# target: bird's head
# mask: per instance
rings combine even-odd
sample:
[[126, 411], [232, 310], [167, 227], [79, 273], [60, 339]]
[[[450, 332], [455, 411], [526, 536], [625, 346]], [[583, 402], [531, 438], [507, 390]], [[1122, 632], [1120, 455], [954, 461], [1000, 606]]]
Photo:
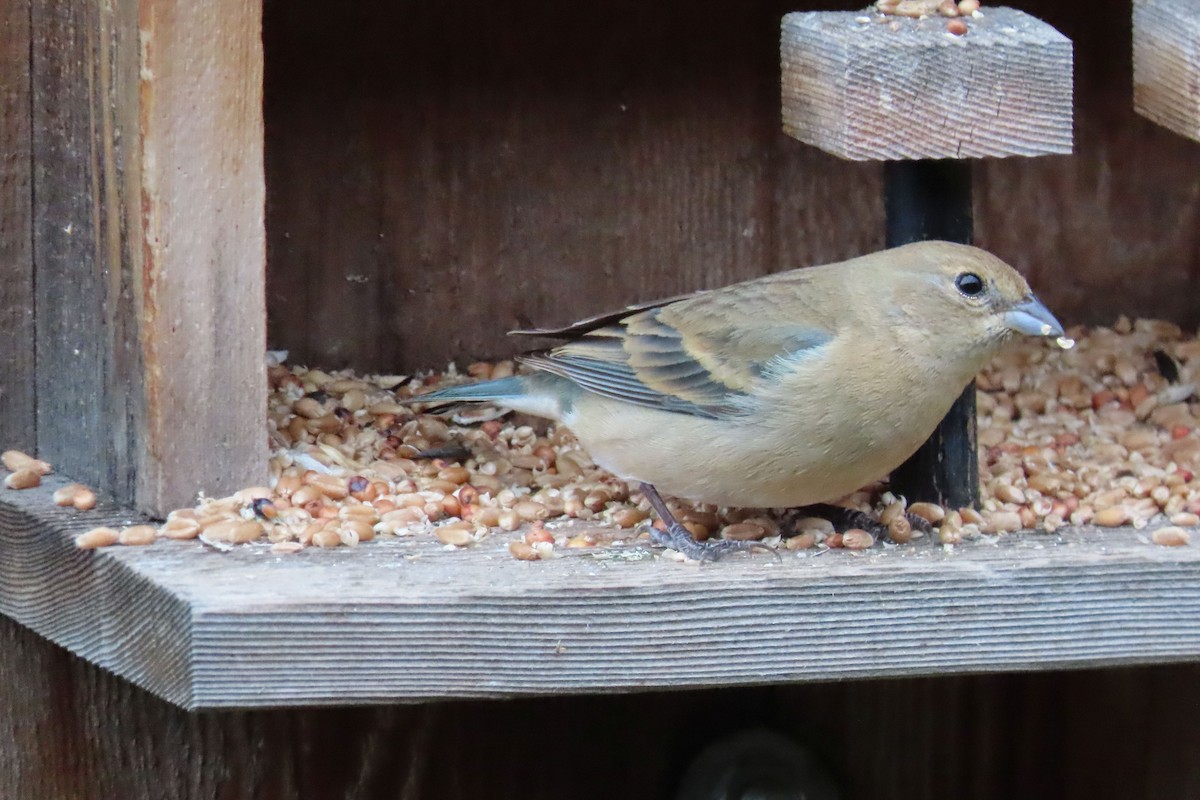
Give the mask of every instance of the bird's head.
[[982, 355], [991, 353], [1001, 344], [1015, 335], [1055, 337], [1067, 347], [1062, 325], [1034, 294], [1026, 281], [1016, 270], [988, 252], [971, 246], [933, 241], [907, 245], [892, 251], [904, 266], [905, 277], [901, 303], [908, 313], [918, 313], [924, 320], [936, 319], [940, 329], [953, 333], [954, 338]]

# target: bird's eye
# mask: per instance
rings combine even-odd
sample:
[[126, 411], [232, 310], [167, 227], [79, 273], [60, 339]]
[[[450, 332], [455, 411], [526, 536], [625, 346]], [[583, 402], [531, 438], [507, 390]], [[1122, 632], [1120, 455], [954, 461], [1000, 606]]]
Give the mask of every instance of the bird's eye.
[[981, 294], [984, 290], [985, 284], [982, 278], [974, 273], [966, 272], [957, 276], [955, 280], [956, 287], [964, 295], [971, 297]]

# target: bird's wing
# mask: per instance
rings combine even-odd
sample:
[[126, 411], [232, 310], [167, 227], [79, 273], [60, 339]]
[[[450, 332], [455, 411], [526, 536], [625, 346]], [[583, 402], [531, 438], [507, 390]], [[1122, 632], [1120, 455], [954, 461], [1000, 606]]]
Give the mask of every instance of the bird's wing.
[[547, 352], [524, 357], [523, 361], [536, 369], [560, 376], [595, 394], [643, 406], [707, 417], [728, 416], [746, 408], [744, 401], [754, 382], [764, 377], [781, 360], [824, 345], [834, 334], [826, 326], [797, 323], [767, 309], [759, 315], [730, 314], [741, 310], [736, 301], [729, 303], [717, 293], [689, 296], [685, 302], [670, 302], [602, 316], [559, 331], [563, 334], [574, 331], [577, 338]]
[[545, 328], [514, 330], [510, 331], [508, 335], [550, 338], [555, 339], [572, 339], [620, 321], [639, 312], [659, 308], [679, 301], [691, 299], [705, 293], [704, 290], [692, 293], [679, 295], [668, 298], [631, 305], [622, 309], [579, 320], [569, 325], [558, 328]]

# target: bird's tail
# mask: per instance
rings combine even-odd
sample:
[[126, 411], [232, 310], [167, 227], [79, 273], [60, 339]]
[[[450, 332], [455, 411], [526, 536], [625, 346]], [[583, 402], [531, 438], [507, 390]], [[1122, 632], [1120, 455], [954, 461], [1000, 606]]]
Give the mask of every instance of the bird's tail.
[[[514, 376], [472, 384], [454, 386], [413, 397], [410, 402], [450, 405], [465, 402], [494, 402], [509, 409], [562, 422], [564, 413], [570, 411], [573, 396], [578, 390], [558, 376], [540, 375]], [[439, 409], [428, 409], [437, 414]]]
[[501, 402], [524, 397], [528, 391], [525, 378], [517, 376], [504, 378], [476, 383], [453, 386], [413, 397], [412, 402], [431, 403], [443, 403], [493, 401]]

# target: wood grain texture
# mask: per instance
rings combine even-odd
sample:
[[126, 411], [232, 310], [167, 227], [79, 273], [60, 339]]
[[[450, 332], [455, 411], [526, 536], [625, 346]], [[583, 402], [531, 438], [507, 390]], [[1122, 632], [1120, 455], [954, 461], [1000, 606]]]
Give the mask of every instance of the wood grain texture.
[[529, 323], [555, 324], [636, 301], [727, 283], [793, 266], [837, 260], [882, 247], [882, 189], [878, 174], [867, 165], [848, 167], [779, 133], [777, 31], [781, 0], [750, 0], [733, 13], [724, 2], [619, 2], [403, 5], [377, 0], [354, 4], [331, 16], [323, 3], [267, 1], [265, 11], [270, 340], [301, 362], [391, 370], [511, 353], [522, 345], [504, 334]]
[[783, 126], [787, 134], [848, 160], [878, 160], [1030, 156], [1072, 152], [1072, 42], [1052, 27], [1018, 10], [988, 7], [983, 18], [969, 20], [970, 32], [962, 37], [947, 33], [944, 18], [912, 19], [851, 12], [795, 12], [783, 17], [781, 42]]
[[[333, 15], [317, 0], [267, 0], [265, 11], [270, 343], [291, 350], [297, 362], [392, 371], [508, 355], [523, 347], [504, 332], [527, 323], [561, 323], [637, 301], [860, 254], [884, 246], [880, 166], [834, 158], [782, 134], [779, 116], [779, 19], [794, 3], [748, 0], [733, 14], [722, 0], [553, 4], [524, 0], [506, 4], [410, 5], [364, 0]], [[1119, 313], [1200, 322], [1200, 186], [1196, 146], [1132, 112], [1128, 2], [1068, 0], [1058, 4], [1017, 3], [1069, 37], [1075, 47], [1076, 155], [981, 160], [975, 164], [975, 241], [1020, 268], [1063, 322], [1111, 324]]]
[[132, 287], [139, 251], [126, 235], [130, 229], [126, 203], [137, 196], [137, 54], [136, 3], [120, 2], [103, 5], [76, 0], [32, 6], [34, 236], [37, 315], [37, 418], [39, 454], [81, 479], [127, 500], [134, 498], [130, 466], [137, 457], [138, 378], [142, 370]]
[[835, 678], [1019, 670], [1200, 659], [1200, 548], [1159, 548], [1130, 531], [1013, 536], [948, 552], [933, 545], [850, 554], [789, 553], [780, 564], [765, 556], [697, 567], [568, 551], [560, 559], [530, 564], [509, 557], [506, 536], [494, 536], [475, 549], [447, 551], [429, 535], [340, 551], [308, 551], [298, 556], [272, 556], [263, 545], [220, 554], [194, 542], [84, 553], [72, 550], [71, 534], [122, 516], [120, 508], [82, 516], [50, 506], [55, 479], [42, 487], [0, 497], [0, 611], [80, 654], [187, 708], [206, 708], [369, 703], [810, 681]]
[[[837, 778], [845, 800], [914, 800], [933, 797], [969, 797], [975, 800], [1103, 800], [1134, 797], [1192, 800], [1200, 789], [1200, 762], [1185, 756], [1200, 745], [1194, 710], [1200, 701], [1200, 665], [1177, 665], [1146, 668], [884, 680], [612, 696], [538, 698], [503, 702], [471, 701], [394, 707], [186, 713], [49, 643], [0, 616], [0, 796], [13, 800], [53, 798], [147, 800], [322, 800], [336, 796], [361, 800], [551, 800], [556, 798], [658, 800], [674, 797], [682, 773], [702, 749], [743, 730], [771, 730], [792, 738], [820, 758]], [[1116, 747], [1121, 757], [1097, 758]]]
[[1136, 0], [1133, 4], [1133, 101], [1136, 112], [1183, 136], [1200, 142], [1200, 0]]
[[200, 3], [183, 0], [140, 0], [141, 83], [140, 87], [142, 270], [135, 278], [140, 313], [143, 354], [144, 428], [136, 465], [138, 507], [162, 513], [192, 501], [198, 490], [219, 495], [265, 480], [267, 454], [265, 348], [266, 344], [261, 5], [240, 0]]
[[263, 247], [261, 146], [261, 55], [257, 6], [238, 3], [196, 5], [165, 0], [127, 0], [103, 5], [77, 0], [34, 8], [34, 171], [37, 333], [38, 450], [59, 468], [145, 510], [159, 513], [191, 501], [199, 489], [219, 493], [260, 480], [265, 472]]
[[36, 447], [33, 239], [32, 234], [32, 113], [30, 0], [14, 0], [0, 6], [0, 130], [0, 268], [4, 271], [0, 284], [0, 339], [5, 343], [0, 349], [0, 446], [33, 451]]

